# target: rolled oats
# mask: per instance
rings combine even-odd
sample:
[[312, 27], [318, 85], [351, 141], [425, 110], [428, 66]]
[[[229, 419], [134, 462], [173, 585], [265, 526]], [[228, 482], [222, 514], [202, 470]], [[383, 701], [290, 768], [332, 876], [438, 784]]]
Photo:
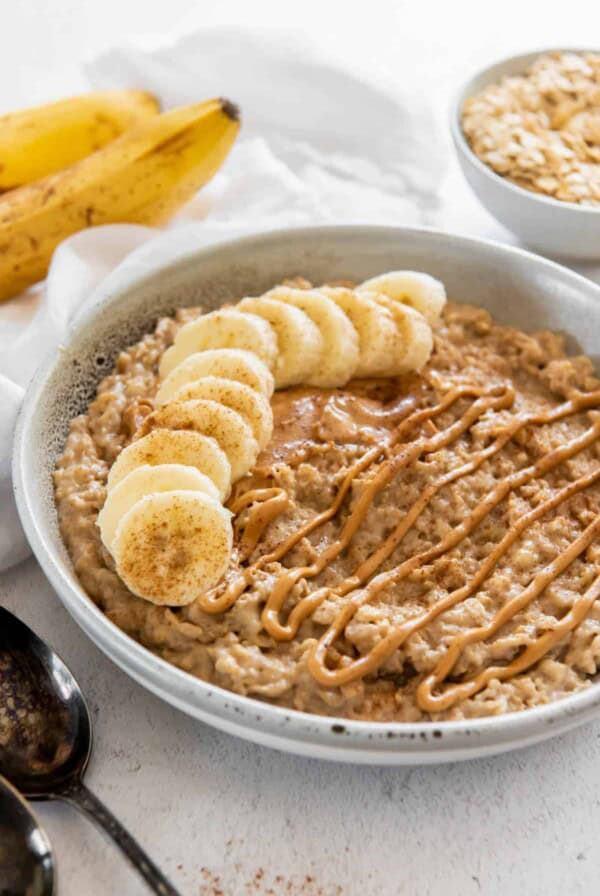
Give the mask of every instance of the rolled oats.
[[528, 190], [544, 194], [559, 200], [590, 206], [600, 206], [600, 53], [577, 54], [557, 52], [539, 57], [524, 75], [506, 77], [465, 101], [462, 116], [462, 128], [471, 148], [480, 159], [499, 175]]

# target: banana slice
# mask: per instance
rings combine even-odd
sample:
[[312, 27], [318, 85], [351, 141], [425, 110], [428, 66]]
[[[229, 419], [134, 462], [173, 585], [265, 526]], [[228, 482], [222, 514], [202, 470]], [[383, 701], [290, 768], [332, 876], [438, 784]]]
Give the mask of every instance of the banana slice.
[[195, 468], [207, 476], [215, 484], [221, 500], [225, 500], [229, 493], [231, 485], [231, 466], [225, 453], [214, 438], [195, 432], [182, 430], [174, 431], [164, 428], [157, 428], [143, 437], [132, 442], [121, 451], [109, 472], [107, 486], [109, 493], [134, 469], [147, 465], [154, 467], [164, 464], [181, 464]]
[[194, 381], [183, 387], [175, 394], [174, 400], [178, 402], [196, 399], [207, 399], [218, 402], [238, 412], [250, 426], [260, 449], [264, 448], [271, 438], [273, 429], [273, 415], [270, 404], [264, 395], [256, 392], [248, 386], [232, 380], [211, 376], [207, 376]]
[[173, 490], [147, 496], [140, 499], [119, 522], [113, 542], [114, 555], [117, 571], [124, 583], [135, 594], [157, 605], [183, 606], [190, 603], [202, 592], [216, 585], [228, 569], [232, 548], [231, 513], [211, 498], [196, 491]]
[[159, 367], [160, 378], [166, 377], [177, 365], [191, 354], [208, 349], [227, 348], [238, 348], [254, 352], [271, 370], [277, 355], [277, 341], [275, 333], [270, 324], [261, 317], [231, 308], [222, 308], [200, 317], [183, 326], [177, 333], [173, 345], [163, 354]]
[[338, 387], [343, 385], [353, 377], [360, 359], [358, 334], [347, 316], [330, 298], [315, 290], [305, 290], [279, 286], [267, 293], [267, 297], [295, 306], [305, 312], [317, 326], [323, 339], [323, 347], [317, 364], [305, 380], [307, 384], [322, 387]]
[[354, 375], [358, 377], [380, 377], [389, 375], [390, 359], [398, 356], [402, 351], [402, 342], [394, 318], [390, 312], [367, 295], [361, 295], [347, 288], [335, 287], [321, 287], [320, 291], [337, 304], [351, 321], [359, 336], [360, 350], [360, 359]]
[[437, 321], [446, 303], [446, 292], [443, 284], [432, 276], [421, 272], [407, 271], [394, 271], [377, 276], [366, 281], [357, 288], [359, 292], [369, 292], [374, 291], [385, 295], [394, 300], [411, 307], [420, 312], [430, 325]]
[[177, 490], [199, 491], [218, 503], [220, 502], [220, 492], [209, 477], [199, 471], [196, 467], [179, 464], [160, 464], [155, 466], [144, 465], [133, 470], [124, 477], [109, 493], [97, 520], [102, 540], [107, 549], [112, 553], [112, 546], [118, 524], [125, 515], [141, 498], [154, 493]]
[[230, 349], [225, 348], [209, 350], [192, 354], [174, 368], [162, 383], [156, 395], [157, 406], [168, 403], [182, 386], [205, 376], [215, 376], [240, 382], [263, 394], [268, 400], [274, 392], [274, 382], [273, 375], [263, 361], [253, 352], [241, 349]]
[[231, 466], [231, 482], [235, 481], [243, 475], [255, 464], [259, 451], [258, 443], [254, 437], [250, 426], [238, 412], [216, 401], [205, 399], [198, 399], [166, 404], [146, 417], [137, 432], [135, 438], [142, 437], [154, 429], [181, 430], [191, 430], [214, 439], [224, 451]]
[[303, 310], [272, 298], [263, 296], [256, 298], [245, 298], [239, 304], [240, 310], [249, 312], [262, 317], [270, 323], [276, 333], [278, 346], [278, 354], [273, 370], [276, 388], [280, 389], [306, 382], [317, 366], [323, 349], [323, 339], [318, 327]]
[[433, 348], [433, 338], [430, 326], [421, 314], [414, 309], [384, 295], [374, 293], [370, 293], [370, 297], [377, 303], [388, 309], [394, 318], [402, 343], [400, 352], [392, 357], [388, 375], [393, 376], [415, 371], [420, 371], [428, 361]]

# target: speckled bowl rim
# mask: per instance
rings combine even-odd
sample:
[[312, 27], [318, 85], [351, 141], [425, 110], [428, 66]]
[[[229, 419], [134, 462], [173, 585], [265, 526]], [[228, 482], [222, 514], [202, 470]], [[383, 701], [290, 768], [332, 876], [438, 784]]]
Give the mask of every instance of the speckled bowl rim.
[[[20, 517], [34, 553], [66, 609], [91, 640], [125, 672], [156, 695], [190, 715], [227, 732], [264, 745], [307, 756], [355, 763], [401, 765], [454, 761], [498, 753], [535, 743], [572, 728], [600, 714], [600, 684], [595, 684], [555, 703], [494, 717], [456, 721], [416, 723], [379, 723], [320, 716], [275, 706], [237, 694], [198, 679], [159, 658], [123, 632], [100, 611], [68, 573], [72, 572], [51, 544], [53, 528], [39, 519], [31, 486], [39, 470], [29, 452], [33, 421], [44, 399], [46, 380], [62, 364], [61, 353], [52, 352], [41, 364], [26, 393], [17, 424], [13, 462], [13, 484]], [[570, 288], [584, 303], [600, 303], [600, 287], [568, 269], [526, 251], [490, 241], [443, 233], [439, 230], [349, 225], [301, 228], [263, 233], [225, 241], [192, 252], [160, 270], [164, 275], [193, 260], [197, 265], [216, 251], [236, 252], [292, 240], [295, 247], [311, 240], [340, 242], [340, 252], [350, 251], [346, 243], [391, 239], [457, 246], [476, 262], [477, 255], [512, 259], [531, 268], [531, 276], [555, 278], [562, 288]], [[124, 298], [130, 290], [151, 281], [156, 274], [141, 273], [123, 287], [116, 279], [108, 292], [96, 294], [76, 320], [68, 342], [92, 327], [100, 311]]]
[[456, 93], [451, 101], [449, 118], [451, 135], [457, 150], [467, 156], [477, 169], [487, 178], [497, 184], [499, 182], [510, 192], [522, 199], [525, 197], [543, 207], [567, 209], [582, 216], [592, 217], [600, 215], [600, 206], [596, 207], [583, 206], [577, 203], [557, 199], [525, 189], [498, 174], [480, 159], [471, 148], [462, 128], [461, 115], [465, 100], [472, 95], [473, 85], [482, 78], [486, 79], [508, 64], [522, 65], [523, 71], [539, 56], [556, 52], [563, 52], [580, 54], [587, 52], [600, 53], [600, 50], [589, 47], [579, 48], [552, 47], [539, 49], [501, 58], [492, 63], [471, 73]]

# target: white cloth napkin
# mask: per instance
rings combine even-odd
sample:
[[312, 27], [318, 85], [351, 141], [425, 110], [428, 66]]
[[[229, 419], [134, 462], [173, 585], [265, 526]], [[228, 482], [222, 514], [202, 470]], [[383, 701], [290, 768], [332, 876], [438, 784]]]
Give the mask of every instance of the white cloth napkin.
[[136, 87], [154, 91], [165, 108], [194, 102], [216, 95], [228, 96], [242, 107], [243, 132], [221, 171], [164, 232], [133, 225], [114, 225], [90, 229], [65, 241], [56, 251], [45, 286], [0, 307], [0, 570], [22, 560], [29, 552], [12, 497], [10, 470], [12, 434], [24, 389], [41, 356], [57, 347], [67, 332], [70, 319], [90, 297], [97, 285], [119, 266], [119, 273], [152, 267], [157, 241], [161, 241], [161, 258], [233, 236], [252, 231], [321, 222], [421, 224], [431, 222], [444, 165], [431, 111], [410, 88], [411, 56], [403, 46], [407, 80], [401, 85], [384, 84], [379, 80], [363, 79], [322, 57], [313, 47], [286, 33], [221, 27], [202, 30], [162, 45], [143, 44], [108, 51], [85, 67], [93, 88]]

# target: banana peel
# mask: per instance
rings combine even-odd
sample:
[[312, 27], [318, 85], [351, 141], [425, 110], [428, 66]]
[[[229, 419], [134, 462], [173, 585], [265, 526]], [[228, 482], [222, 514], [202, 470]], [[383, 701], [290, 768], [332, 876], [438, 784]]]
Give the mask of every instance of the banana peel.
[[103, 147], [129, 129], [159, 112], [159, 106], [155, 97], [143, 91], [131, 89], [95, 92], [0, 116], [0, 193], [28, 184], [65, 168]]
[[59, 243], [69, 236], [91, 226], [122, 222], [156, 225], [168, 220], [188, 199], [216, 173], [226, 157], [239, 131], [239, 112], [235, 105], [225, 99], [214, 99], [197, 105], [189, 106], [151, 117], [87, 158], [60, 172], [0, 196], [0, 301], [10, 298], [45, 276], [53, 253]]

